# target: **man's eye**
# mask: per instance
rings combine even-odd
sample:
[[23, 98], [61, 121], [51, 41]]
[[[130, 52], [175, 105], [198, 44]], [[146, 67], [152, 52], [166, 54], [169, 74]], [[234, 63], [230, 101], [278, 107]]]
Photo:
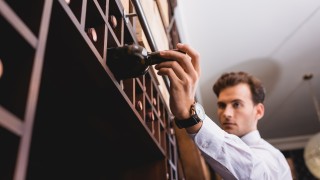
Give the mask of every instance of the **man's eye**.
[[223, 104], [218, 104], [218, 108], [221, 109], [225, 109], [225, 106], [227, 105]]
[[233, 105], [234, 108], [239, 108], [240, 107], [240, 103], [238, 102], [234, 102]]

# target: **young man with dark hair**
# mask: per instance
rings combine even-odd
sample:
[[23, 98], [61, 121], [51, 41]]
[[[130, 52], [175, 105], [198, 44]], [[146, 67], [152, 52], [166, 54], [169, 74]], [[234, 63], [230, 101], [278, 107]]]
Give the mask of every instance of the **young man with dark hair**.
[[172, 112], [175, 117], [175, 123], [180, 128], [185, 128], [201, 152], [206, 161], [223, 179], [260, 180], [264, 179], [277, 180], [292, 180], [290, 168], [284, 156], [281, 152], [266, 141], [262, 139], [257, 128], [258, 121], [264, 116], [264, 107], [263, 103], [265, 96], [265, 91], [260, 81], [256, 78], [244, 72], [232, 72], [223, 74], [216, 82], [212, 88], [217, 97], [218, 112], [217, 112], [221, 128], [206, 115], [201, 105], [195, 101], [195, 94], [200, 76], [200, 57], [199, 53], [189, 46], [185, 44], [177, 44], [177, 48], [187, 54], [185, 54], [174, 51], [161, 51], [160, 55], [173, 61], [164, 62], [155, 66], [159, 75], [167, 75], [170, 81], [170, 107]]

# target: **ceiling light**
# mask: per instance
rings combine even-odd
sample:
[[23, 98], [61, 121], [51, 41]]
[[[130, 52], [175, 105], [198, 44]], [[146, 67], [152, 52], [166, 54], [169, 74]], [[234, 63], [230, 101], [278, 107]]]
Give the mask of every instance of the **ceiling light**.
[[[304, 149], [304, 158], [306, 165], [309, 170], [315, 177], [320, 178], [320, 132], [319, 132], [310, 138], [306, 145]], [[304, 80], [308, 81], [309, 87], [310, 87], [310, 91], [314, 104], [317, 114], [319, 122], [320, 124], [320, 109], [318, 101], [314, 93], [313, 89], [309, 80], [310, 80], [313, 78], [313, 74], [312, 73], [310, 74], [305, 74], [303, 77]]]

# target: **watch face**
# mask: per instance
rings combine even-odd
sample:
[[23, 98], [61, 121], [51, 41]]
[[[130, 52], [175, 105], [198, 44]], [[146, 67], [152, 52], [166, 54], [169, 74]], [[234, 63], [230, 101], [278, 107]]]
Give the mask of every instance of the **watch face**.
[[196, 103], [194, 107], [195, 107], [195, 111], [198, 117], [202, 120], [206, 119], [205, 118], [205, 112], [202, 106], [198, 103]]

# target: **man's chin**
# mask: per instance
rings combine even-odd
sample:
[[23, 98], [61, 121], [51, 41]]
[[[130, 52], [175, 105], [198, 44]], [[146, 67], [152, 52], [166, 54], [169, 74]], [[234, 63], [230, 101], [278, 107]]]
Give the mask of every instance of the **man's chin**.
[[234, 130], [231, 128], [224, 128], [224, 132], [225, 131], [230, 134], [234, 134]]

